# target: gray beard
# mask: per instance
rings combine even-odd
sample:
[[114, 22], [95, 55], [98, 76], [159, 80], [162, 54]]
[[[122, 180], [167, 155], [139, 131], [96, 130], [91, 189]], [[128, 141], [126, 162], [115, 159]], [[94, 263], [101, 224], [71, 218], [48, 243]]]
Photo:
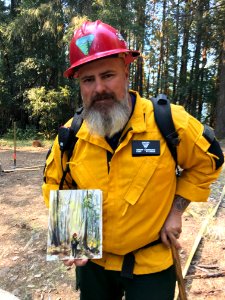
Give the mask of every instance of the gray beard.
[[89, 108], [85, 107], [84, 108], [83, 116], [86, 121], [91, 134], [97, 134], [104, 137], [112, 137], [116, 133], [120, 131], [124, 128], [130, 117], [131, 111], [132, 110], [129, 104], [129, 93], [127, 98], [121, 101], [115, 100], [113, 107], [107, 108], [104, 111], [100, 110], [100, 111], [92, 107]]

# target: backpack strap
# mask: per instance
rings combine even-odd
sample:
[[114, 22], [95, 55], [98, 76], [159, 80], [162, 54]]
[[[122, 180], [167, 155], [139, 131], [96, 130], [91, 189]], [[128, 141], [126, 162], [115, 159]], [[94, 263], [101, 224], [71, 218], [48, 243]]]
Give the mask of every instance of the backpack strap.
[[70, 129], [71, 128], [75, 134], [76, 135], [80, 128], [82, 124], [83, 120], [82, 115], [83, 107], [81, 107], [77, 109], [74, 116], [72, 121]]
[[124, 258], [122, 266], [121, 275], [123, 277], [129, 278], [133, 278], [133, 271], [135, 262], [135, 258], [134, 251], [136, 252], [136, 251], [148, 248], [159, 244], [162, 243], [161, 238], [158, 238], [158, 239], [152, 242], [151, 242], [144, 246], [140, 248], [128, 253], [124, 255]]
[[[71, 127], [67, 128], [62, 126], [59, 130], [58, 137], [61, 153], [61, 158], [63, 155], [65, 151], [67, 154], [67, 162], [69, 162], [71, 158], [75, 145], [78, 139], [76, 135], [80, 128], [82, 124], [83, 120], [82, 116], [83, 106], [76, 111], [71, 124]], [[59, 189], [63, 189], [63, 185], [67, 174], [69, 171], [69, 165], [68, 163], [65, 170], [63, 170], [63, 175], [60, 182]], [[76, 184], [73, 180], [73, 185], [77, 185]]]
[[171, 110], [170, 102], [165, 94], [160, 94], [155, 98], [151, 98], [152, 104], [153, 102], [154, 111], [154, 115], [156, 123], [161, 133], [165, 139], [168, 147], [174, 160], [176, 164], [176, 168], [178, 174], [179, 173], [178, 168], [177, 155], [177, 151], [176, 147], [177, 147], [180, 141], [178, 133], [176, 132], [172, 117]]

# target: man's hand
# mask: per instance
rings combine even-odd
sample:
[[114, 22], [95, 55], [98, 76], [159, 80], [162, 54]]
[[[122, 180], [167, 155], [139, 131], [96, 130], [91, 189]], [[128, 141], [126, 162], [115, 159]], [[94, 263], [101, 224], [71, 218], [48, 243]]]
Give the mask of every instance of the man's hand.
[[78, 267], [82, 266], [86, 265], [86, 264], [88, 261], [88, 259], [70, 259], [62, 261], [64, 262], [64, 265], [68, 266], [72, 266], [74, 264], [76, 266], [80, 266]]
[[184, 211], [187, 207], [189, 205], [190, 201], [178, 195], [176, 195], [171, 209], [169, 214], [161, 230], [161, 239], [164, 244], [168, 247], [170, 247], [172, 242], [177, 249], [181, 248], [181, 244], [176, 240], [179, 239], [180, 235], [182, 231], [182, 215]]
[[170, 248], [170, 244], [173, 243], [173, 244], [177, 249], [181, 248], [181, 244], [176, 240], [179, 239], [180, 235], [182, 231], [182, 213], [174, 211], [172, 208], [162, 228], [161, 233], [161, 239], [164, 244], [169, 248]]

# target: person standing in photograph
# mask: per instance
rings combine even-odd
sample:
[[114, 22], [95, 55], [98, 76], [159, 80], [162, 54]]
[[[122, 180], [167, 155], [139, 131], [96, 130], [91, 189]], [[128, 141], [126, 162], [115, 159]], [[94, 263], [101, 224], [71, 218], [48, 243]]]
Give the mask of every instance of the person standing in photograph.
[[77, 249], [79, 242], [78, 238], [76, 233], [73, 233], [71, 241], [71, 245], [72, 255], [75, 259], [77, 256]]

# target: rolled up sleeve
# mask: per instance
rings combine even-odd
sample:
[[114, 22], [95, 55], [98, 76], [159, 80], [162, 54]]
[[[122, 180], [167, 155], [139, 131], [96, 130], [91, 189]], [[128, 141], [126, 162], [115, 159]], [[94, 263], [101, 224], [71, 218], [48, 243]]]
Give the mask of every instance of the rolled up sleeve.
[[59, 162], [60, 164], [60, 159], [56, 159], [59, 158], [58, 147], [56, 140], [55, 142], [47, 159], [46, 158], [46, 163], [44, 173], [44, 182], [42, 186], [42, 192], [44, 200], [45, 203], [48, 208], [49, 206], [49, 200], [50, 190], [55, 190], [59, 189], [60, 177], [61, 175], [62, 177], [62, 172], [60, 169]]
[[211, 145], [203, 135], [204, 126], [196, 119], [183, 110], [178, 119], [178, 130], [180, 138], [180, 143], [177, 148], [178, 158], [178, 164], [182, 169], [181, 176], [177, 180], [176, 194], [177, 194], [191, 201], [197, 201], [202, 202], [206, 201], [210, 193], [210, 186], [218, 177], [222, 168], [222, 167], [216, 169], [216, 164], [215, 159], [217, 159], [214, 154], [208, 151]]

